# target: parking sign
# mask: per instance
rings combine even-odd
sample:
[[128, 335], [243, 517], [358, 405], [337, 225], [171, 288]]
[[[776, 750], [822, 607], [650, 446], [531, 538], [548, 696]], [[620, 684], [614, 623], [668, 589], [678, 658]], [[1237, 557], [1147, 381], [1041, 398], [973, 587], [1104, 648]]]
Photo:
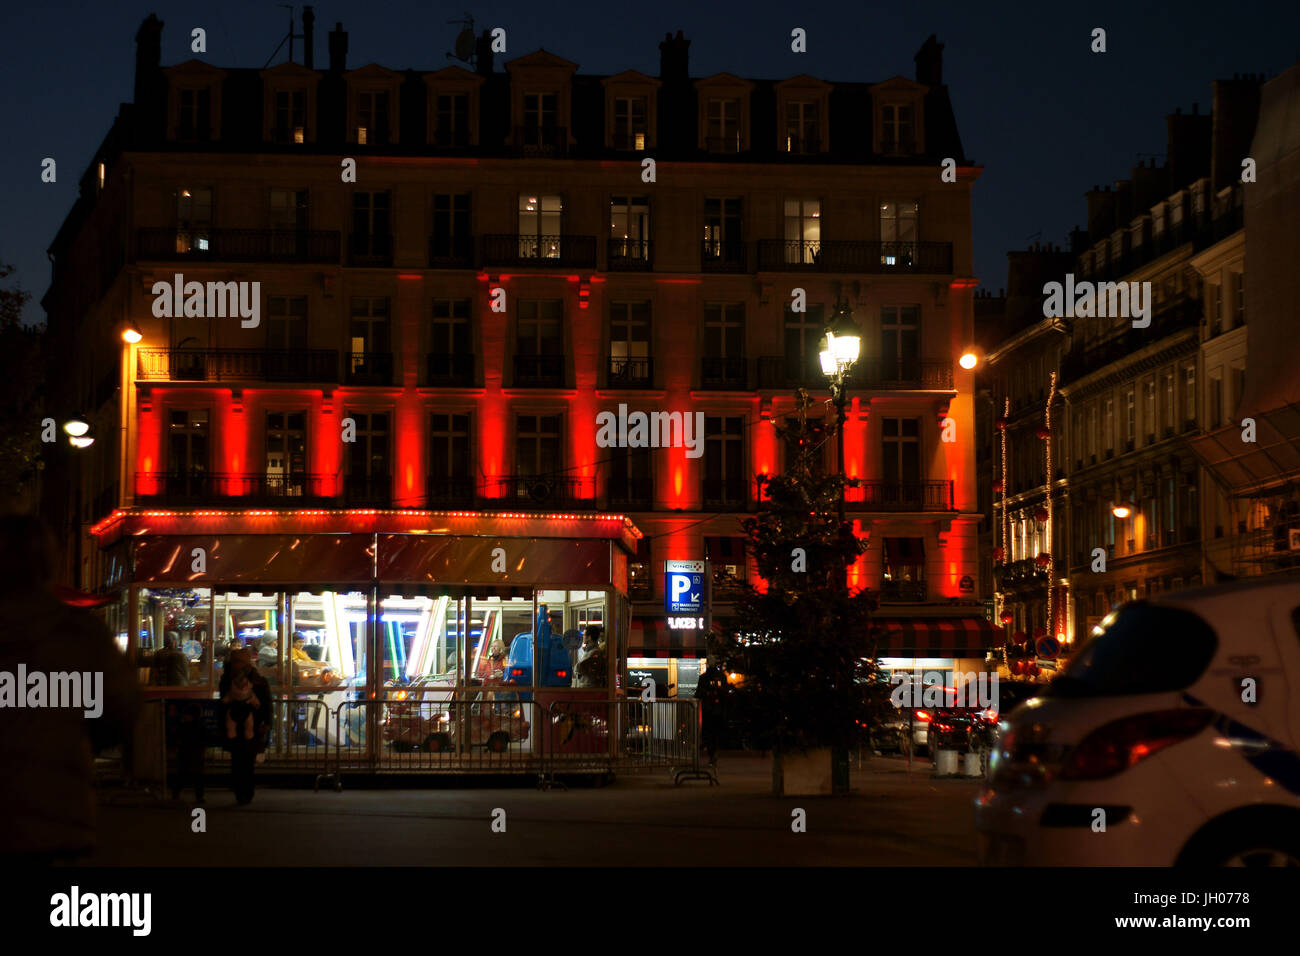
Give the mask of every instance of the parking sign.
[[670, 615], [695, 615], [701, 613], [705, 602], [704, 576], [705, 570], [703, 561], [665, 561], [665, 590], [666, 612]]

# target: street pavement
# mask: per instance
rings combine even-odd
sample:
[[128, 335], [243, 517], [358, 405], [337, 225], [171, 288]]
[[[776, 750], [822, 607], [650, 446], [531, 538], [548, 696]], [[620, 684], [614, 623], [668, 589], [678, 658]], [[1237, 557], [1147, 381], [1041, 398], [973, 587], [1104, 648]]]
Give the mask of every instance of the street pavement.
[[[87, 863], [93, 866], [360, 865], [464, 866], [672, 865], [681, 866], [851, 865], [855, 866], [974, 865], [975, 849], [972, 803], [978, 780], [932, 778], [927, 761], [918, 761], [910, 774], [901, 758], [876, 756], [853, 768], [851, 794], [844, 797], [777, 798], [770, 794], [770, 759], [740, 754], [719, 756], [719, 786], [691, 780], [676, 788], [666, 774], [621, 777], [609, 785], [539, 791], [530, 779], [471, 789], [403, 784], [404, 789], [361, 789], [345, 784], [344, 791], [259, 787], [253, 804], [238, 808], [229, 789], [208, 786], [205, 832], [193, 833], [189, 790], [179, 802], [111, 788], [100, 793], [100, 849]], [[793, 810], [806, 811], [806, 832], [792, 832]], [[505, 832], [493, 832], [492, 821], [504, 809]]]

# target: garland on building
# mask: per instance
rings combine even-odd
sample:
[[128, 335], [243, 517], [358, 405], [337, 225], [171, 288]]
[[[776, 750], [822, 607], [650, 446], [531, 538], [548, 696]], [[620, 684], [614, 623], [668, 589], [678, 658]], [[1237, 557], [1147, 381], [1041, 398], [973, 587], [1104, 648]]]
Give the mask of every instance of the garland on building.
[[1054, 568], [1052, 490], [1054, 477], [1053, 466], [1052, 408], [1056, 395], [1057, 371], [1052, 371], [1050, 375], [1050, 384], [1044, 417], [1046, 434], [1045, 443], [1046, 479], [1045, 508], [1047, 515], [1045, 527], [1045, 548], [1047, 559], [1048, 582], [1046, 608], [1047, 635], [1054, 638], [1056, 634], [1056, 624], [1053, 612]]

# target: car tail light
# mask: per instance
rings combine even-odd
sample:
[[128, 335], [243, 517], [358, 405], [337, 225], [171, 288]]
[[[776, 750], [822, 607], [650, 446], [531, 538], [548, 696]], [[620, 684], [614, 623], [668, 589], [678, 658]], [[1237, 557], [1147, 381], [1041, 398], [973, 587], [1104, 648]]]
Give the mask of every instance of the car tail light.
[[927, 722], [932, 720], [932, 715], [923, 710], [918, 710], [915, 715], [915, 719], [918, 721]]
[[560, 670], [555, 673], [558, 678], [565, 678], [569, 675], [566, 670]]
[[1102, 779], [1120, 773], [1165, 748], [1196, 735], [1208, 725], [1213, 716], [1211, 710], [1198, 708], [1143, 713], [1108, 723], [1089, 734], [1068, 756], [1060, 773], [1061, 779], [1084, 780]]
[[519, 677], [523, 675], [523, 669], [519, 668], [511, 668], [511, 675], [515, 677]]

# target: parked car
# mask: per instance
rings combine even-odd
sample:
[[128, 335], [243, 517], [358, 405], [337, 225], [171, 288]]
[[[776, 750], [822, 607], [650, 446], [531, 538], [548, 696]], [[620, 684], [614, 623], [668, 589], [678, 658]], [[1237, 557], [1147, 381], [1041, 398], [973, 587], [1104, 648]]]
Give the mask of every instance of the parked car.
[[[398, 752], [426, 751], [437, 752], [455, 749], [458, 727], [455, 702], [429, 704], [416, 699], [389, 702], [382, 724], [384, 739]], [[524, 704], [514, 700], [496, 700], [481, 694], [478, 699], [470, 703], [466, 721], [469, 733], [468, 747], [484, 746], [489, 752], [505, 752], [510, 744], [527, 739], [531, 726], [524, 716]]]
[[1300, 865], [1300, 580], [1248, 581], [1173, 593], [1123, 606], [1102, 621], [1101, 630], [1045, 690], [1004, 718], [987, 785], [975, 801], [980, 860], [986, 863], [1093, 865]]

